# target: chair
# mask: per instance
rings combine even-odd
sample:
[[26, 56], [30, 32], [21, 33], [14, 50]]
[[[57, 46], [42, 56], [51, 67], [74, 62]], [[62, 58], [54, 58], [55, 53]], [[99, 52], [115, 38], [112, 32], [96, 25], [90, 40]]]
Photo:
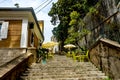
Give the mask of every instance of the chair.
[[66, 52], [66, 56], [68, 57], [71, 57], [70, 50], [67, 54]]
[[80, 55], [80, 61], [83, 62], [84, 62], [85, 58], [86, 59], [89, 61], [88, 55], [89, 51], [88, 49], [85, 55]]
[[48, 53], [47, 57], [48, 59], [52, 59], [54, 56], [54, 54], [52, 53]]
[[74, 52], [72, 52], [72, 56], [74, 61], [78, 60], [79, 61], [80, 60], [80, 56], [78, 55], [77, 57]]

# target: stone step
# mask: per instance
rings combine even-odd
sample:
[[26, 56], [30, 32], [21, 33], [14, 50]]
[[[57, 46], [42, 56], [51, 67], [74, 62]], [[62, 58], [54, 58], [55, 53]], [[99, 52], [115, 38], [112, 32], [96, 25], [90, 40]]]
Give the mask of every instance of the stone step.
[[[67, 62], [66, 65], [59, 65], [55, 64], [54, 66], [54, 64], [48, 65], [36, 65], [35, 67], [35, 65], [29, 68], [36, 68], [34, 69], [41, 68], [48, 68], [46, 67], [51, 68], [61, 68], [59, 67], [63, 68], [61, 67], [66, 68], [71, 68], [75, 67], [88, 68], [97, 68], [93, 65], [84, 65], [80, 64], [74, 65], [76, 64], [67, 65]], [[61, 63], [60, 62], [60, 64], [61, 64]]]
[[53, 66], [49, 65], [51, 66], [42, 66], [36, 67], [38, 66], [34, 67], [32, 67], [30, 68], [37, 69], [42, 68], [40, 69], [49, 68], [76, 68], [74, 67], [78, 68], [76, 67], [87, 68], [97, 68], [94, 66], [86, 66], [82, 65], [74, 66], [70, 65], [66, 66], [67, 65], [61, 66], [51, 65]]
[[77, 73], [74, 72], [54, 72], [50, 73], [46, 72], [36, 72], [38, 73], [34, 72], [32, 73], [25, 73], [22, 75], [64, 75], [68, 74], [69, 75], [73, 75]]
[[32, 76], [26, 77], [22, 76], [21, 78], [24, 80], [43, 80], [41, 79], [46, 80], [106, 80], [104, 79], [108, 77], [104, 76], [95, 76], [89, 77], [90, 76], [85, 76], [81, 77], [83, 76], [77, 77], [65, 77], [67, 76], [63, 77], [58, 77], [52, 76], [54, 77], [45, 76], [47, 77], [36, 76]]
[[91, 71], [91, 73], [94, 72], [98, 73], [99, 71], [96, 69], [91, 68], [93, 69], [73, 69], [75, 68], [71, 69], [66, 69], [62, 68], [58, 69], [60, 68], [54, 69], [55, 68], [51, 69], [50, 68], [46, 69], [28, 69], [26, 72], [36, 73], [34, 72], [38, 73], [39, 72], [50, 72], [48, 73], [55, 72], [64, 72], [62, 71], [67, 72], [73, 71], [78, 73], [82, 72], [80, 73], [85, 72], [86, 72], [90, 73]]
[[[79, 64], [79, 65], [94, 65], [91, 63], [90, 62], [72, 62], [71, 61], [69, 62], [69, 61], [65, 61], [63, 60], [62, 62], [58, 61], [53, 62], [51, 61], [51, 62], [47, 62], [47, 64], [45, 66], [50, 65], [52, 66], [52, 65], [55, 65], [56, 64], [56, 65], [64, 65], [64, 64], [67, 65], [68, 64], [68, 65], [78, 65]], [[44, 65], [41, 64], [35, 64], [31, 66], [37, 66], [38, 65], [38, 66], [41, 65], [41, 66], [44, 66]], [[59, 64], [59, 63], [62, 63], [62, 64]], [[52, 65], [51, 64], [52, 63]], [[73, 63], [71, 64], [71, 63]], [[58, 62], [59, 62], [59, 63]], [[67, 64], [66, 63], [67, 63]]]
[[54, 77], [58, 78], [66, 76], [64, 77], [80, 77], [87, 76], [85, 77], [89, 76], [91, 77], [94, 76], [104, 76], [105, 74], [104, 73], [94, 74], [80, 74], [70, 73], [68, 74], [64, 73], [54, 74], [42, 73], [43, 74], [39, 73], [41, 74], [36, 73], [33, 73], [29, 74], [22, 74], [27, 77], [28, 75], [29, 77], [32, 76], [30, 77], [35, 76], [39, 76], [40, 78], [40, 76], [45, 78], [46, 77]]
[[37, 77], [33, 77], [31, 78], [21, 78], [21, 80], [79, 80], [79, 78], [41, 78]]
[[64, 56], [54, 56], [54, 59], [49, 61], [48, 60], [46, 64], [40, 64], [42, 63], [35, 64], [35, 63], [31, 65], [32, 66], [28, 68], [22, 76], [21, 74], [21, 80], [105, 80], [103, 79], [107, 78], [107, 76], [105, 76], [105, 74], [98, 70], [99, 69], [95, 67], [92, 63], [88, 62], [81, 62], [73, 61], [72, 59], [68, 58], [67, 58]]
[[60, 71], [56, 71], [52, 70], [54, 71], [50, 70], [52, 71], [46, 70], [47, 71], [43, 70], [44, 71], [40, 70], [42, 71], [36, 70], [37, 71], [33, 70], [30, 70], [32, 71], [27, 71], [24, 73], [33, 74], [38, 74], [42, 73], [40, 74], [45, 73], [47, 73], [50, 74], [48, 73], [53, 74], [62, 74], [60, 73], [65, 74], [70, 74], [74, 73], [79, 74], [104, 74], [100, 71], [76, 71], [70, 70]]
[[34, 65], [31, 66], [32, 68], [37, 67], [41, 67], [39, 66], [44, 67], [46, 66], [47, 67], [51, 66], [49, 67], [55, 67], [53, 66], [59, 67], [63, 67], [63, 65], [66, 67], [70, 67], [81, 66], [87, 66], [85, 67], [89, 66], [96, 67], [92, 64], [85, 64], [87, 63], [83, 64], [79, 64], [78, 62], [78, 64], [74, 63], [76, 64], [72, 63], [68, 64], [67, 62], [63, 64], [63, 63], [58, 62], [60, 63], [59, 64], [57, 63], [56, 63], [52, 64], [54, 63], [50, 64], [46, 63], [47, 64], [41, 64], [37, 63], [39, 64], [32, 66]]

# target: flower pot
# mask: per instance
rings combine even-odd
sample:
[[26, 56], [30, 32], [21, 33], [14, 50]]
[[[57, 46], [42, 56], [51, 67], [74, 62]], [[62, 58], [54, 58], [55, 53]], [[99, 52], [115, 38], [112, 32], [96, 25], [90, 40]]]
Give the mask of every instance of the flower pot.
[[46, 59], [42, 59], [42, 64], [46, 64]]

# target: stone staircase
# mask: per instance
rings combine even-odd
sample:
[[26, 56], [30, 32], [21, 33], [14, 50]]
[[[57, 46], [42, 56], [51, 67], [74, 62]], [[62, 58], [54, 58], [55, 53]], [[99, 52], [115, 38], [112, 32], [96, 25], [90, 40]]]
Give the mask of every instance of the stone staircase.
[[63, 56], [55, 55], [53, 59], [48, 61], [47, 62], [46, 64], [38, 63], [33, 63], [30, 68], [29, 68], [21, 75], [20, 80], [104, 80], [108, 77], [106, 76], [105, 75], [105, 74], [98, 70], [92, 63], [88, 62], [78, 62], [74, 61], [70, 58], [68, 58], [65, 56]]

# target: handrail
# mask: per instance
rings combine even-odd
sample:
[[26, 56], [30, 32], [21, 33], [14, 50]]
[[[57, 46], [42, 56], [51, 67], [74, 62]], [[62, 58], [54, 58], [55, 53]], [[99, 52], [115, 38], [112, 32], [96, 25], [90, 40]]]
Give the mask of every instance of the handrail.
[[[119, 14], [119, 11], [116, 11], [115, 13], [109, 16], [101, 22], [95, 27], [91, 29], [89, 30], [91, 30], [91, 34], [86, 35], [89, 36], [90, 36], [91, 39], [87, 41], [89, 42], [90, 41], [92, 42], [88, 43], [87, 44], [87, 48], [91, 48], [89, 47], [91, 46], [98, 40], [102, 38], [107, 38], [111, 40], [116, 41], [120, 43], [120, 38], [119, 40], [120, 36], [120, 30], [116, 29], [119, 31], [115, 31], [115, 29], [110, 29], [110, 24], [106, 23], [105, 22], [117, 15]], [[104, 26], [102, 26], [100, 25], [104, 24]]]
[[101, 24], [99, 24], [95, 27], [92, 29], [90, 30], [92, 31], [99, 27], [99, 26], [114, 16], [120, 12], [118, 11], [108, 17], [104, 20], [101, 22], [99, 23]]

